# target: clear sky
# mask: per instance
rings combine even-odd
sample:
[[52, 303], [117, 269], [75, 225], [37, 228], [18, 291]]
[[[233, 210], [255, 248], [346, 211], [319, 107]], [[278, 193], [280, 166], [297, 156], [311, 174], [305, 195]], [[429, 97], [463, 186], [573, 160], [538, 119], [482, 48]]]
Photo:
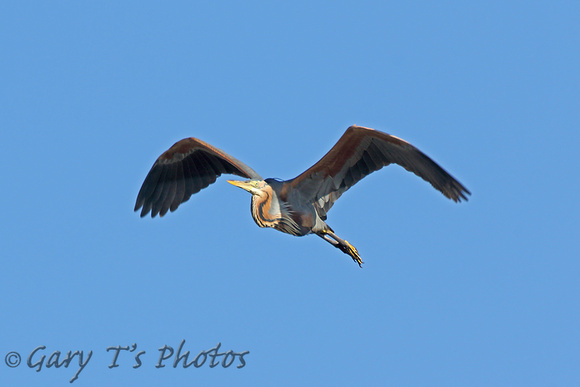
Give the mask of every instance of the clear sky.
[[[105, 2], [35, 1], [0, 4], [0, 156], [1, 168], [0, 377], [4, 386], [68, 385], [80, 368], [78, 353], [65, 368], [67, 352], [83, 351], [83, 368], [73, 386], [243, 385], [510, 386], [580, 385], [579, 180], [580, 113], [580, 7], [577, 1], [258, 2], [136, 1]], [[358, 248], [365, 262], [364, 269], [316, 236], [295, 237], [255, 226], [249, 211], [250, 195], [221, 179], [163, 218], [141, 218], [132, 210], [139, 188], [155, 159], [178, 139], [195, 136], [236, 156], [265, 177], [293, 178], [322, 157], [351, 124], [373, 127], [406, 139], [430, 156], [473, 192], [468, 203], [455, 204], [415, 176], [394, 165], [372, 174], [343, 195], [329, 214], [328, 225]], [[173, 362], [184, 339], [180, 355], [190, 352], [188, 368]], [[114, 366], [114, 347], [123, 347]]]

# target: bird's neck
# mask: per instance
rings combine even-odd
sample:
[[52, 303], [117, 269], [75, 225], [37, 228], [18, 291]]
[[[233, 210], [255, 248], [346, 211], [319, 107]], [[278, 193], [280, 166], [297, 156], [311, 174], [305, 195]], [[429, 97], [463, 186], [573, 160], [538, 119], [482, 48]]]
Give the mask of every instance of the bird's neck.
[[267, 186], [258, 194], [252, 195], [251, 204], [251, 210], [252, 216], [256, 223], [260, 227], [274, 227], [277, 219], [280, 217], [279, 211], [276, 215], [276, 207], [279, 207], [275, 196], [271, 187]]

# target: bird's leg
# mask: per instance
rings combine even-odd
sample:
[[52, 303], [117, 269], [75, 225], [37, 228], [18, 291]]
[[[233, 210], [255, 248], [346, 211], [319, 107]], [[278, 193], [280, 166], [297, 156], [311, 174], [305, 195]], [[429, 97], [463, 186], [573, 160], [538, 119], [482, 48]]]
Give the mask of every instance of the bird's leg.
[[335, 247], [340, 249], [343, 253], [347, 254], [362, 268], [363, 262], [356, 248], [347, 241], [342, 239], [335, 234], [329, 230], [324, 230], [317, 234]]

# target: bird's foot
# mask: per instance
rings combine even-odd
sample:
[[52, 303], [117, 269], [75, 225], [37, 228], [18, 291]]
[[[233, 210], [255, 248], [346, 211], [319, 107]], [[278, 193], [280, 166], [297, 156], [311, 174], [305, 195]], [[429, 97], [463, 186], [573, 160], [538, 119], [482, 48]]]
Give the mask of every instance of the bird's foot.
[[348, 242], [348, 241], [344, 240], [345, 244], [346, 245], [340, 245], [343, 252], [347, 254], [362, 268], [362, 264], [364, 263], [362, 260], [360, 255], [355, 247]]
[[317, 234], [335, 247], [341, 250], [343, 253], [347, 254], [362, 268], [363, 262], [356, 248], [347, 241], [340, 238], [334, 234], [334, 232], [329, 229], [328, 229], [317, 232]]

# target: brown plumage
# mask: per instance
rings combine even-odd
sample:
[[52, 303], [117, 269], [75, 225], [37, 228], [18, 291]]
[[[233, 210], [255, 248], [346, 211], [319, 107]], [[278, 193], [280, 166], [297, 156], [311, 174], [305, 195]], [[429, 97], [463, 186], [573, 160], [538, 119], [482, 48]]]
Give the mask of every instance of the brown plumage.
[[135, 211], [142, 207], [141, 218], [151, 211], [152, 218], [157, 215], [164, 216], [168, 210], [175, 211], [181, 203], [186, 202], [195, 193], [215, 182], [217, 177], [224, 173], [232, 174], [251, 179], [262, 179], [259, 175], [245, 164], [217, 148], [201, 140], [194, 138], [187, 138], [177, 142], [157, 159], [147, 176], [139, 192], [135, 207]]
[[323, 158], [296, 178], [289, 180], [263, 179], [251, 168], [223, 151], [195, 138], [187, 138], [179, 141], [157, 159], [146, 178], [137, 197], [135, 212], [141, 208], [141, 217], [150, 212], [152, 217], [165, 215], [168, 210], [174, 211], [193, 194], [215, 182], [217, 177], [224, 173], [237, 175], [250, 180], [244, 181], [228, 181], [252, 194], [251, 211], [253, 218], [259, 227], [270, 227], [286, 233], [299, 236], [315, 233], [350, 256], [361, 266], [362, 261], [356, 249], [351, 244], [335, 235], [333, 231], [325, 222], [328, 212], [336, 200], [347, 190], [367, 175], [390, 164], [397, 164], [425, 180], [447, 197], [457, 202], [467, 200], [468, 190], [426, 155], [404, 140], [386, 133], [358, 126], [351, 126]]

